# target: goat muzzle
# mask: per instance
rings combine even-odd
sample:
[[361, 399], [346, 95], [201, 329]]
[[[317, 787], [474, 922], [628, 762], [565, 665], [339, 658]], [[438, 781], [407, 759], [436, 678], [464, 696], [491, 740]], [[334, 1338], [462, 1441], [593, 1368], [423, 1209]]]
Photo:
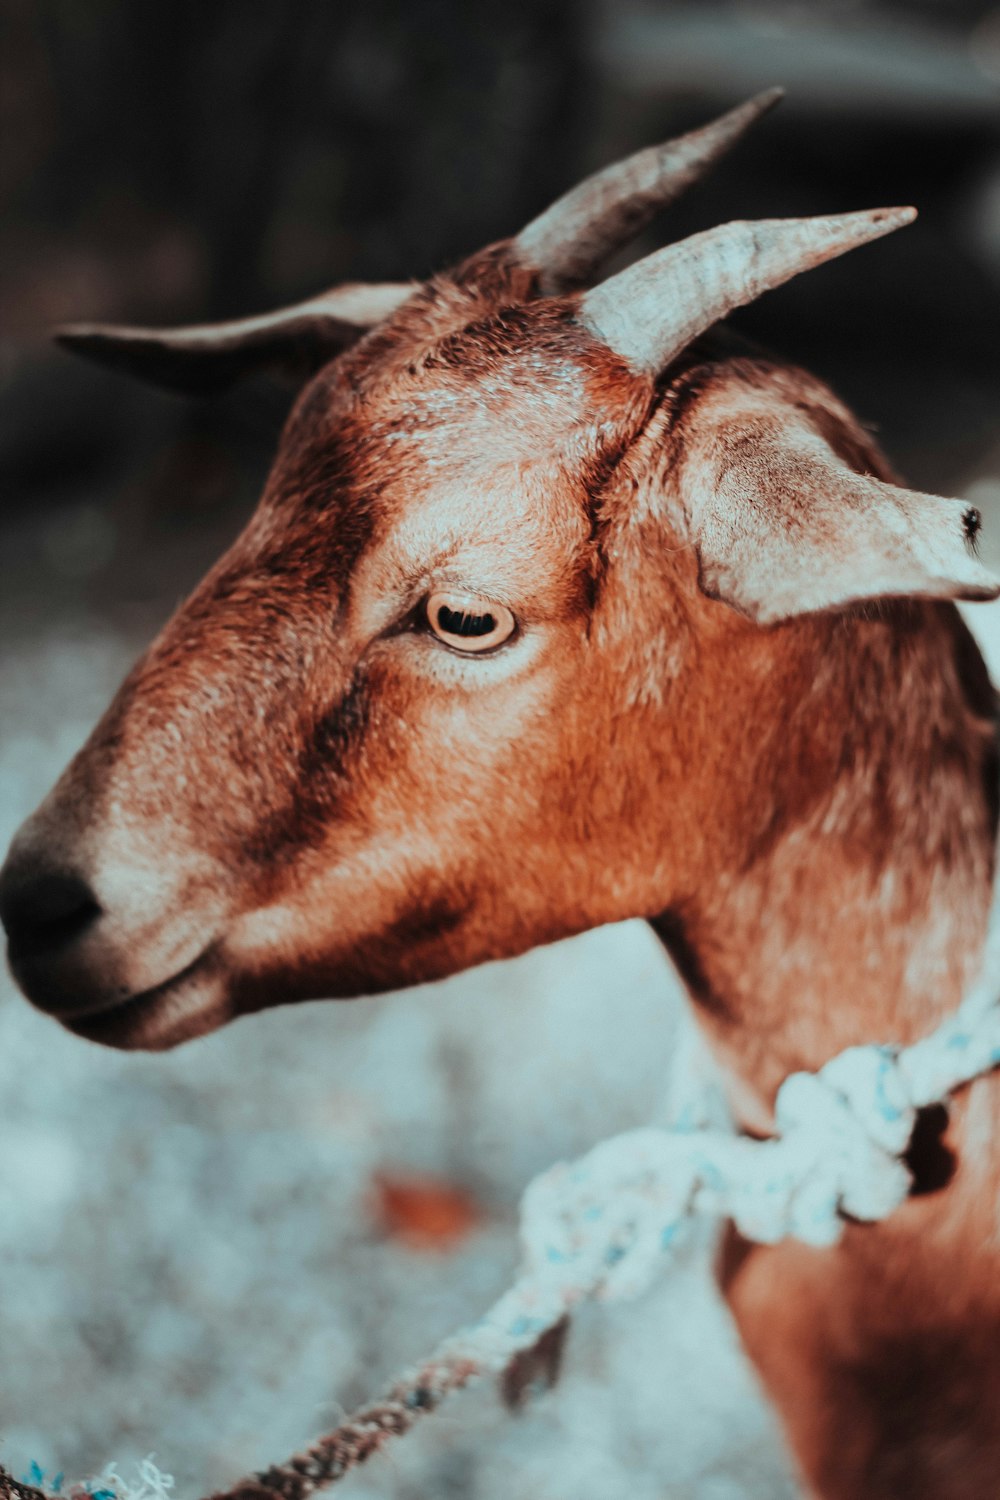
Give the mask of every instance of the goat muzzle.
[[71, 838], [60, 838], [43, 817], [29, 821], [15, 840], [0, 875], [0, 914], [8, 941], [8, 961], [14, 977], [32, 1003], [81, 1035], [121, 1046], [169, 1046], [179, 1028], [192, 1035], [191, 1018], [209, 999], [217, 1003], [218, 973], [216, 942], [220, 918], [217, 899], [178, 899], [179, 891], [190, 891], [190, 883], [156, 870], [151, 864], [105, 864], [104, 874], [73, 848]]

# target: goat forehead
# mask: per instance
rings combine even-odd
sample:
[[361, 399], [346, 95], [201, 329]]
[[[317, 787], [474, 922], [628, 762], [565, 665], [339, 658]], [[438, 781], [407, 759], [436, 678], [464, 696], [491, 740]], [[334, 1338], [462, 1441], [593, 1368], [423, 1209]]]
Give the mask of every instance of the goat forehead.
[[[362, 515], [381, 530], [417, 514], [425, 526], [437, 512], [440, 526], [480, 522], [488, 511], [516, 519], [518, 511], [577, 508], [585, 499], [584, 471], [594, 433], [565, 403], [543, 399], [515, 402], [509, 393], [498, 399], [445, 386], [373, 408], [369, 402], [333, 408], [323, 420], [317, 420], [316, 406], [292, 423], [265, 493], [262, 511], [272, 533], [302, 534], [311, 524], [359, 527]], [[482, 496], [480, 507], [462, 505], [465, 498]]]
[[[348, 365], [331, 364], [306, 389], [290, 419], [261, 507], [239, 550], [242, 562], [343, 589], [360, 570], [380, 586], [401, 586], [449, 566], [469, 584], [502, 598], [512, 596], [512, 576], [520, 571], [529, 592], [579, 567], [591, 532], [590, 491], [621, 413], [610, 416], [596, 404], [591, 374], [578, 359], [524, 346], [505, 355], [478, 346], [468, 368], [433, 352], [373, 384], [355, 385]], [[373, 552], [381, 555], [381, 566], [368, 574]]]
[[431, 383], [413, 380], [392, 393], [370, 413], [365, 429], [369, 450], [375, 463], [412, 461], [435, 471], [456, 465], [477, 466], [487, 474], [499, 464], [555, 457], [576, 445], [594, 421], [582, 382], [563, 370], [548, 371], [538, 380], [521, 365], [509, 369], [502, 367], [475, 378], [449, 378]]
[[391, 345], [381, 358], [373, 351], [367, 360], [365, 341], [319, 373], [301, 395], [287, 433], [294, 445], [322, 443], [340, 426], [348, 425], [359, 443], [365, 435], [374, 443], [391, 443], [418, 436], [427, 441], [437, 434], [451, 442], [482, 441], [516, 422], [524, 445], [550, 445], [559, 435], [594, 420], [606, 395], [606, 383], [595, 376], [595, 351], [586, 345], [582, 329], [554, 344], [530, 325], [513, 327], [514, 309], [505, 315], [409, 350]]
[[[591, 528], [584, 494], [553, 466], [540, 463], [495, 465], [487, 478], [476, 466], [454, 468], [423, 496], [407, 496], [375, 521], [371, 551], [371, 580], [377, 584], [457, 584], [506, 602], [513, 607], [561, 584], [582, 565], [588, 553]], [[362, 566], [362, 584], [369, 572]]]

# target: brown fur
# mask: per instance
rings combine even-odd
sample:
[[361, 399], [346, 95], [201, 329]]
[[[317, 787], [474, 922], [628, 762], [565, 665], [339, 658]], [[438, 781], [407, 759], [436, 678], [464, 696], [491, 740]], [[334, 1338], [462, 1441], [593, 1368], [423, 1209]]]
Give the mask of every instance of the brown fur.
[[[634, 375], [575, 321], [573, 298], [530, 301], [536, 281], [495, 249], [425, 289], [309, 384], [292, 415], [257, 516], [136, 667], [94, 735], [18, 842], [22, 860], [58, 843], [87, 875], [108, 913], [65, 957], [21, 975], [33, 997], [82, 1033], [125, 1046], [167, 1046], [251, 1009], [307, 996], [348, 996], [428, 979], [623, 917], [649, 917], [685, 974], [746, 1126], [767, 1131], [775, 1088], [791, 1069], [817, 1067], [849, 1043], [913, 1040], [957, 1003], [981, 948], [991, 885], [997, 806], [991, 691], [977, 654], [950, 603], [900, 600], [792, 616], [764, 629], [706, 590], [694, 500], [700, 476], [772, 466], [776, 528], [835, 550], [840, 543], [779, 453], [783, 427], [818, 436], [856, 473], [892, 478], [869, 438], [829, 392], [810, 377], [705, 338], [655, 385]], [[1000, 1235], [994, 1126], [1000, 1095], [990, 1079], [957, 1106], [946, 1144], [957, 1166], [948, 1184], [914, 1199], [882, 1227], [851, 1226], [838, 1249], [729, 1247], [723, 1280], [745, 1342], [779, 1408], [803, 1473], [823, 1497], [989, 1497], [1000, 1465]], [[513, 610], [520, 633], [491, 658], [457, 659], [421, 628], [418, 606], [432, 585], [468, 588]], [[119, 868], [142, 890], [142, 919], [104, 893]]]

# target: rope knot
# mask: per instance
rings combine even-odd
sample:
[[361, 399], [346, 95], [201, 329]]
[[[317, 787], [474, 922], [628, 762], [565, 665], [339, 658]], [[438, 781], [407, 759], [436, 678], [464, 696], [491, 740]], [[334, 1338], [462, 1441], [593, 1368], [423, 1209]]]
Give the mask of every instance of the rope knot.
[[789, 1196], [785, 1231], [816, 1245], [831, 1244], [839, 1237], [841, 1211], [866, 1222], [882, 1218], [907, 1197], [911, 1177], [901, 1158], [909, 1143], [917, 1112], [896, 1047], [859, 1045], [842, 1052], [816, 1074], [796, 1073], [785, 1080], [776, 1099], [776, 1123], [785, 1147], [794, 1161], [796, 1184]]

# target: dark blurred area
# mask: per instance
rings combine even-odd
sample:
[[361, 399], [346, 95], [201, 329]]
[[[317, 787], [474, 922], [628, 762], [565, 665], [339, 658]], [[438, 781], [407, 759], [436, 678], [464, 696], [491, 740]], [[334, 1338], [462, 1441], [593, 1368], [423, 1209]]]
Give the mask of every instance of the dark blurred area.
[[0, 57], [0, 347], [3, 588], [17, 633], [59, 606], [98, 607], [128, 633], [144, 634], [238, 526], [258, 489], [290, 393], [265, 383], [204, 404], [186, 403], [76, 362], [47, 343], [47, 330], [62, 319], [172, 322], [241, 315], [310, 294], [342, 279], [418, 277], [519, 226], [576, 178], [620, 154], [691, 126], [775, 81], [787, 85], [789, 99], [721, 169], [656, 224], [643, 249], [726, 219], [820, 212], [913, 201], [922, 212], [915, 228], [794, 282], [738, 317], [745, 332], [823, 373], [873, 425], [913, 483], [952, 490], [977, 480], [988, 504], [1000, 458], [994, 450], [1000, 371], [1000, 7], [981, 0], [688, 0], [515, 0], [484, 8], [449, 0], [374, 0], [356, 7], [327, 0], [149, 0], [139, 7], [102, 0], [3, 0]]

